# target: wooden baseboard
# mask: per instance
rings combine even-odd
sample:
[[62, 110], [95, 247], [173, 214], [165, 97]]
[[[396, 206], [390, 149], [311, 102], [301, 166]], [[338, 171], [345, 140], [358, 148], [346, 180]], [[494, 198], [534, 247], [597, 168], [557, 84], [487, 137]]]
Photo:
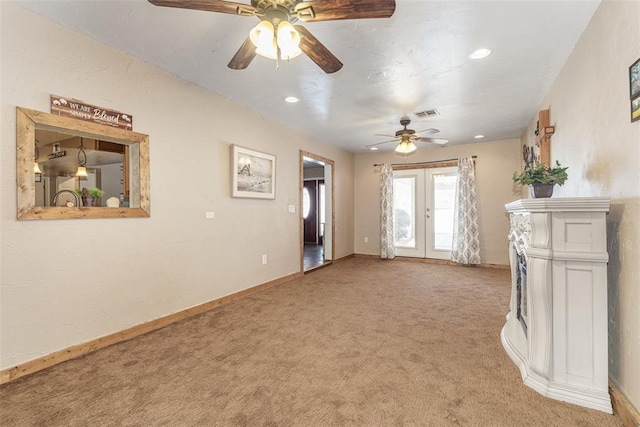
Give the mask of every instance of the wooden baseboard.
[[609, 390], [614, 414], [622, 421], [624, 427], [640, 427], [640, 414], [633, 406], [624, 395], [611, 380], [609, 383]]
[[64, 362], [120, 342], [126, 341], [136, 337], [162, 328], [171, 324], [210, 310], [277, 285], [287, 282], [302, 276], [302, 272], [298, 272], [219, 298], [166, 316], [102, 337], [58, 351], [36, 359], [0, 371], [0, 385]]
[[[502, 269], [507, 270], [510, 268], [509, 265], [497, 264], [492, 264], [486, 263], [475, 265], [463, 265], [449, 260], [445, 260], [426, 258], [400, 257], [396, 257], [392, 260], [415, 262], [418, 262], [430, 264], [448, 265], [470, 267], [485, 268]], [[358, 258], [365, 258], [380, 259], [379, 255], [363, 254], [355, 254], [354, 256]]]
[[346, 256], [339, 258], [334, 261], [336, 263], [344, 261], [355, 257], [356, 255], [353, 253]]

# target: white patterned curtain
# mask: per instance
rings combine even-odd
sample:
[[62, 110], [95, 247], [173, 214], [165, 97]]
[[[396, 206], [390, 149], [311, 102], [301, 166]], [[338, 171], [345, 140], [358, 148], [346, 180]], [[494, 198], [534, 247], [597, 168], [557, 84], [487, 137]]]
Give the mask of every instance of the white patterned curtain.
[[479, 243], [479, 234], [477, 208], [476, 188], [474, 162], [471, 157], [458, 159], [458, 176], [456, 190], [454, 213], [454, 222], [452, 252], [452, 261], [463, 264], [480, 264]]
[[393, 199], [393, 169], [391, 165], [387, 164], [383, 164], [381, 168], [380, 183], [380, 219], [381, 253], [380, 255], [382, 259], [391, 259], [395, 258], [394, 236]]

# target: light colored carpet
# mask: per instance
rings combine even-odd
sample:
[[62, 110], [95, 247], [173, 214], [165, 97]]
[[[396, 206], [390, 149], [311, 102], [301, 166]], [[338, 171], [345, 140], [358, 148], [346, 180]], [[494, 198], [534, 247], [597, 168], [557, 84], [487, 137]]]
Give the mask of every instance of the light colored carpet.
[[355, 258], [337, 264], [182, 322], [18, 380], [0, 388], [1, 425], [10, 426], [498, 426], [622, 426], [614, 416], [545, 398], [522, 384], [519, 371], [502, 349], [499, 336], [509, 305], [509, 273], [503, 270], [437, 265], [414, 262]]

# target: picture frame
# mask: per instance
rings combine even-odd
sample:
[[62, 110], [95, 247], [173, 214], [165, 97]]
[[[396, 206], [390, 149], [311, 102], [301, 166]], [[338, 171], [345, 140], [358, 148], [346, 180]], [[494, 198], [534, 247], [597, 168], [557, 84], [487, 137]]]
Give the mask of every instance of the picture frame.
[[634, 62], [629, 68], [630, 98], [632, 100], [640, 95], [640, 58]]
[[232, 182], [232, 186], [231, 197], [238, 198], [275, 199], [276, 177], [276, 156], [271, 154], [265, 153], [235, 145], [231, 145], [231, 150], [232, 168], [231, 166]]
[[631, 122], [634, 122], [640, 120], [640, 95], [637, 96], [637, 97], [631, 100]]
[[35, 182], [42, 182], [42, 174], [40, 173], [36, 173], [34, 174]]

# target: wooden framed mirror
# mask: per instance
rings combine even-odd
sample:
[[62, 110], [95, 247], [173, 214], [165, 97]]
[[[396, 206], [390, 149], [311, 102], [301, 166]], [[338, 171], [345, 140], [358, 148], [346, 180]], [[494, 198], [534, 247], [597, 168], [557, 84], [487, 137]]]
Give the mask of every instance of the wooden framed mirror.
[[[17, 160], [17, 220], [46, 219], [117, 218], [150, 217], [149, 140], [148, 135], [90, 122], [17, 107], [16, 112], [17, 132], [16, 136]], [[103, 199], [109, 199], [108, 208], [105, 200], [90, 204], [85, 195], [90, 190], [99, 190], [101, 175], [105, 175], [105, 185], [109, 184], [110, 192]], [[88, 177], [78, 177], [74, 174], [79, 162], [87, 164]], [[42, 172], [36, 174], [34, 166], [37, 161]]]

